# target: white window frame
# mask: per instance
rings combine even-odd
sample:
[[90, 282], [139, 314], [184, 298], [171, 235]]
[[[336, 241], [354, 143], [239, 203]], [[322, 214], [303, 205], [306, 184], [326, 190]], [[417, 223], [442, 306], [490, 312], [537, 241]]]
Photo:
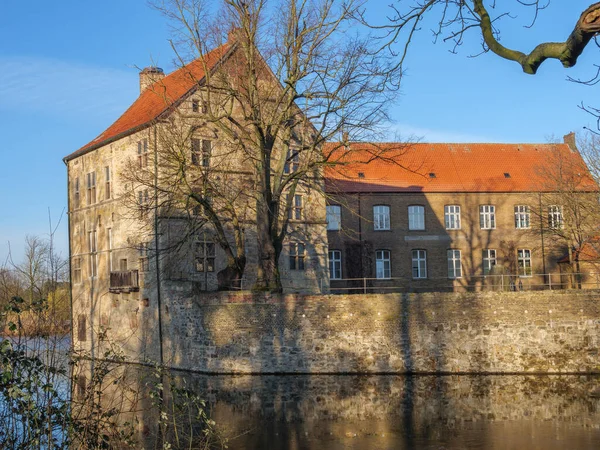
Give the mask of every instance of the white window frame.
[[462, 278], [462, 270], [461, 255], [461, 251], [456, 249], [447, 249], [448, 271], [448, 279], [458, 279]]
[[532, 269], [531, 249], [517, 249], [517, 263], [518, 275], [521, 277], [532, 277], [533, 272]]
[[494, 249], [482, 249], [482, 264], [483, 276], [488, 275], [497, 264], [497, 251]]
[[421, 205], [409, 205], [408, 208], [409, 230], [420, 231], [425, 230], [425, 207]]
[[427, 254], [426, 250], [420, 249], [415, 249], [411, 251], [412, 261], [412, 279], [427, 279]]
[[327, 231], [337, 231], [341, 229], [341, 205], [327, 205], [326, 209]]
[[299, 151], [289, 149], [286, 154], [286, 160], [284, 164], [284, 174], [289, 174], [298, 171], [299, 167]]
[[388, 250], [381, 249], [383, 250], [376, 250], [376, 279], [391, 279], [391, 252]]
[[444, 208], [445, 228], [448, 230], [456, 230], [461, 229], [461, 207], [458, 205], [445, 205]]
[[373, 213], [374, 229], [375, 231], [390, 230], [390, 205], [374, 205], [373, 208]]
[[515, 205], [514, 209], [515, 219], [515, 229], [530, 229], [531, 225], [530, 210], [529, 206], [525, 205]]
[[147, 139], [143, 139], [139, 141], [138, 142], [138, 151], [137, 149], [138, 157], [138, 164], [139, 168], [146, 168], [148, 165], [148, 141]]
[[82, 276], [81, 259], [80, 257], [77, 257], [73, 258], [73, 278], [72, 280], [73, 284], [81, 284], [82, 282]]
[[561, 229], [564, 227], [563, 210], [562, 206], [558, 205], [549, 205], [548, 208], [548, 225], [550, 229]]
[[342, 279], [342, 255], [340, 250], [329, 250], [328, 255], [330, 280], [337, 280]]
[[292, 202], [289, 206], [290, 208], [288, 214], [288, 219], [298, 221], [303, 219], [303, 210], [304, 202], [302, 194], [296, 194], [290, 199], [288, 195], [288, 201]]
[[480, 228], [483, 230], [490, 230], [496, 228], [495, 211], [495, 205], [479, 205], [480, 219]]

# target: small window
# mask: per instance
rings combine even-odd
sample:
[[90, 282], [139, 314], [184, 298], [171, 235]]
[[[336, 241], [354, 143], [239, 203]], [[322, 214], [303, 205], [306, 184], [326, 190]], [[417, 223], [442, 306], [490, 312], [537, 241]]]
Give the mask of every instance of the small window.
[[289, 266], [290, 270], [305, 270], [305, 245], [301, 243], [290, 243], [289, 246]]
[[140, 215], [142, 219], [143, 218], [146, 217], [150, 206], [149, 196], [149, 192], [148, 189], [146, 189], [138, 191], [138, 203], [140, 211]]
[[412, 277], [415, 279], [422, 279], [427, 278], [426, 250], [412, 250]]
[[387, 279], [391, 278], [391, 254], [389, 250], [376, 250], [376, 279]]
[[330, 250], [328, 254], [329, 260], [329, 267], [330, 279], [334, 280], [338, 280], [342, 278], [342, 270], [341, 251], [337, 250]]
[[214, 272], [215, 270], [216, 247], [214, 242], [196, 242], [196, 250], [195, 263], [197, 272]]
[[326, 205], [327, 230], [332, 231], [336, 231], [341, 229], [341, 206], [337, 205]]
[[504, 173], [504, 177], [507, 178], [511, 178], [511, 177], [510, 173]]
[[480, 208], [480, 229], [496, 229], [495, 218], [495, 205], [480, 205], [479, 210]]
[[109, 166], [105, 166], [105, 199], [107, 200], [111, 199], [111, 194], [112, 196], [111, 189], [111, 171]]
[[138, 164], [139, 168], [143, 168], [147, 167], [148, 163], [148, 140], [146, 139], [142, 139], [144, 140], [138, 141]]
[[119, 260], [119, 269], [121, 272], [125, 272], [128, 271], [128, 260], [125, 258], [123, 258]]
[[82, 282], [81, 260], [82, 259], [78, 257], [73, 259], [73, 278], [72, 282], [75, 284], [78, 284]]
[[87, 201], [88, 205], [90, 205], [96, 203], [96, 176], [95, 172], [89, 172], [91, 173], [87, 173]]
[[210, 158], [212, 151], [212, 141], [203, 139], [192, 138], [192, 153], [191, 153], [193, 165], [202, 165], [202, 167], [209, 167], [210, 163]]
[[425, 230], [425, 216], [424, 218], [425, 211], [424, 206], [417, 205], [413, 205], [408, 207], [409, 230]]
[[378, 205], [373, 207], [374, 230], [390, 230], [390, 207], [385, 205]]
[[296, 172], [299, 168], [299, 153], [296, 151], [288, 150], [286, 156], [286, 161], [284, 165], [284, 174], [288, 174]]
[[531, 251], [528, 249], [517, 249], [518, 275], [524, 277], [532, 277], [532, 272]]
[[497, 265], [496, 250], [494, 249], [482, 249], [483, 275], [488, 275], [493, 269]]
[[453, 279], [462, 278], [461, 255], [461, 250], [455, 250], [451, 249], [447, 251], [448, 273], [448, 278]]
[[288, 216], [289, 220], [302, 220], [303, 214], [303, 196], [298, 194], [293, 197]]
[[515, 229], [530, 229], [530, 211], [529, 206], [523, 205], [517, 205], [514, 207], [515, 221]]
[[74, 200], [73, 209], [76, 209], [80, 207], [80, 184], [78, 176], [74, 181]]
[[436, 178], [436, 173], [431, 172], [430, 174], [429, 172], [429, 177], [433, 179], [434, 178]]
[[199, 100], [195, 99], [193, 99], [192, 102], [192, 112], [199, 112]]
[[112, 228], [107, 228], [107, 247], [108, 253], [107, 251], [108, 261], [108, 267], [109, 273], [113, 271], [113, 254], [112, 256], [113, 245]]
[[146, 242], [141, 242], [138, 248], [139, 257], [138, 262], [139, 270], [142, 272], [147, 272], [149, 271], [148, 248], [148, 243]]
[[90, 277], [96, 277], [97, 275], [98, 258], [97, 247], [97, 230], [93, 230], [88, 232], [88, 249], [89, 253], [90, 273]]
[[461, 213], [459, 205], [447, 205], [444, 207], [445, 225], [445, 229], [461, 229]]
[[564, 225], [563, 221], [562, 206], [554, 205], [548, 207], [548, 224], [549, 228], [554, 229], [562, 229]]
[[78, 316], [78, 339], [81, 343], [87, 341], [87, 335], [86, 316], [82, 314]]

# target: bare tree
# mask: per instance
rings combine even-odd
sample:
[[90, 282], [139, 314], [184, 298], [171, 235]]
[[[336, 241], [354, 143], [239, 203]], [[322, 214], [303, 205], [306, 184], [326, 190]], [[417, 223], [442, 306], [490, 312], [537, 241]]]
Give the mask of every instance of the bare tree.
[[[353, 29], [358, 9], [364, 5], [364, 0], [281, 0], [273, 2], [262, 0], [220, 0], [217, 12], [209, 8], [216, 3], [200, 0], [165, 0], [154, 5], [169, 18], [175, 33], [173, 45], [181, 65], [194, 58], [205, 66], [203, 79], [197, 81], [203, 97], [205, 125], [215, 129], [221, 145], [234, 155], [236, 163], [246, 173], [243, 178], [251, 186], [240, 196], [233, 192], [234, 204], [243, 203], [255, 220], [258, 260], [256, 290], [281, 291], [281, 283], [278, 265], [284, 242], [288, 234], [294, 195], [298, 191], [315, 191], [323, 193], [322, 172], [325, 167], [349, 160], [350, 147], [341, 145], [347, 141], [373, 138], [386, 117], [386, 108], [391, 99], [389, 88], [396, 75], [383, 56], [377, 55], [371, 36], [359, 36]], [[219, 202], [213, 186], [216, 175], [200, 182], [206, 189], [198, 189], [191, 183], [184, 198], [205, 208], [205, 215], [215, 229], [225, 217], [233, 226], [235, 239], [221, 237], [219, 243], [223, 249], [234, 248], [228, 258], [242, 258], [243, 233], [236, 235], [237, 206], [222, 214], [231, 200]], [[207, 49], [215, 47], [227, 34], [233, 49], [227, 62], [210, 71]], [[324, 143], [333, 140], [342, 142], [325, 153], [322, 148]], [[374, 146], [373, 158], [385, 156]], [[401, 152], [395, 151], [393, 158], [398, 159]]]

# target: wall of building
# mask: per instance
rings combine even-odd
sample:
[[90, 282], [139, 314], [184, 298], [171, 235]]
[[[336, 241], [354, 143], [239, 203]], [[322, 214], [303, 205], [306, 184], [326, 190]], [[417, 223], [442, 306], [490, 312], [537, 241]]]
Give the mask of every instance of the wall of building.
[[[385, 294], [332, 296], [260, 296], [220, 293], [190, 296], [183, 289], [177, 294], [174, 290], [163, 302], [163, 346], [166, 364], [174, 368], [215, 373], [366, 373], [447, 372], [452, 373], [475, 372], [600, 372], [598, 349], [600, 342], [600, 291], [554, 291], [550, 292]], [[142, 338], [145, 330], [157, 331], [156, 318], [150, 309], [141, 310], [136, 336]], [[106, 342], [125, 340], [132, 332], [130, 327], [110, 329]], [[129, 353], [132, 359], [152, 359], [143, 354]]]
[[[342, 225], [340, 231], [328, 231], [329, 249], [342, 251], [342, 278], [375, 278], [375, 252], [380, 249], [389, 250], [391, 254], [391, 276], [398, 279], [389, 283], [378, 281], [372, 283], [374, 287], [400, 287], [404, 290], [464, 290], [468, 288], [481, 288], [483, 282], [482, 249], [496, 249], [497, 273], [518, 274], [517, 249], [527, 249], [531, 251], [532, 274], [559, 273], [556, 260], [566, 253], [566, 246], [548, 234], [542, 238], [539, 219], [546, 220], [546, 216], [537, 212], [539, 199], [536, 194], [515, 193], [389, 193], [332, 195], [328, 203], [341, 205]], [[420, 280], [412, 279], [412, 250], [424, 249], [427, 253], [427, 278]], [[390, 230], [374, 230], [373, 209], [374, 205], [388, 205], [390, 209]], [[408, 209], [409, 205], [422, 205], [425, 211], [425, 230], [409, 230]], [[461, 250], [462, 278], [454, 280], [449, 278], [447, 253], [449, 249]], [[445, 229], [444, 209], [445, 205], [459, 205], [461, 209], [461, 228], [454, 230]], [[495, 205], [495, 228], [487, 230], [480, 227], [479, 205]], [[516, 229], [514, 208], [517, 204], [530, 206], [530, 229]], [[548, 283], [543, 276], [519, 280], [527, 287]], [[332, 281], [332, 289], [349, 287], [349, 283]]]

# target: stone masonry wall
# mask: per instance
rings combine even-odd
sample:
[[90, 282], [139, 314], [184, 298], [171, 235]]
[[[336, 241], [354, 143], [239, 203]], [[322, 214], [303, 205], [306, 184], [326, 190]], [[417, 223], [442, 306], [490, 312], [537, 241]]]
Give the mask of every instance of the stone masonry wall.
[[313, 296], [287, 295], [281, 296], [217, 293], [192, 297], [170, 297], [165, 313], [165, 363], [175, 368], [213, 373], [433, 373], [600, 372], [598, 349], [600, 333], [600, 291], [548, 291], [550, 292], [388, 294]]

